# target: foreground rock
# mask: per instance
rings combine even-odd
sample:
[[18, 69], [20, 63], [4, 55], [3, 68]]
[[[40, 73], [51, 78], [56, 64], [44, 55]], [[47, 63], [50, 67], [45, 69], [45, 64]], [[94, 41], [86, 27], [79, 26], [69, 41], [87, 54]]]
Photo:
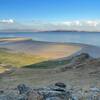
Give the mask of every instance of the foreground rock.
[[22, 84], [18, 85], [16, 89], [15, 90], [3, 91], [3, 89], [0, 93], [0, 100], [100, 100], [100, 89], [95, 87], [90, 88], [89, 90], [77, 89], [70, 87], [72, 88], [68, 88], [64, 83], [56, 83], [47, 87], [35, 89], [28, 87], [24, 84]]

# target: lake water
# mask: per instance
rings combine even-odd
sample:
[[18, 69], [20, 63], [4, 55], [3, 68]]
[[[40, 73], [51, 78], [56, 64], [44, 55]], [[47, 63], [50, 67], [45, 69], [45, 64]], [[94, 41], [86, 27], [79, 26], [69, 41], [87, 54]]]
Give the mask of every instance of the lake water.
[[98, 32], [91, 32], [93, 33], [85, 32], [32, 32], [34, 33], [30, 32], [19, 32], [17, 33], [0, 33], [0, 37], [25, 37], [32, 38], [34, 40], [42, 41], [57, 42], [64, 42], [79, 43], [89, 44], [93, 45], [100, 46], [100, 33]]

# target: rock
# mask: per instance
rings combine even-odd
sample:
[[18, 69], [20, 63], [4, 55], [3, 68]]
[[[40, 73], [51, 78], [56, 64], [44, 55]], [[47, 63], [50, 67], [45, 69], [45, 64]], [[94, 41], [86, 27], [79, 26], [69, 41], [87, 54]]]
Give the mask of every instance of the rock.
[[28, 99], [26, 100], [43, 100], [43, 96], [36, 91], [33, 91], [28, 94]]
[[55, 83], [55, 87], [56, 86], [63, 88], [66, 88], [66, 85], [64, 83], [58, 82], [60, 83]]
[[[54, 83], [54, 86], [46, 87], [48, 88], [43, 88], [39, 90], [38, 89], [39, 95], [40, 93], [43, 97], [43, 100], [62, 100], [66, 100], [66, 95], [67, 97], [66, 90], [64, 88], [57, 86], [56, 87]], [[57, 99], [55, 99], [55, 98], [56, 98]]]
[[93, 58], [87, 53], [81, 53], [81, 54], [74, 56], [80, 59], [86, 59]]
[[72, 64], [74, 65], [77, 64], [83, 63], [87, 61], [88, 60], [92, 59], [92, 57], [90, 57], [90, 55], [86, 53], [82, 53], [72, 58], [71, 63]]
[[[88, 54], [86, 53], [82, 53], [78, 55], [76, 55], [70, 58], [67, 64], [62, 67], [56, 70], [58, 71], [55, 72], [66, 72], [64, 71], [74, 69], [81, 68], [82, 68], [86, 65], [84, 64], [88, 65], [88, 63], [93, 62], [91, 61], [95, 59], [93, 58]], [[91, 65], [90, 64], [90, 66], [91, 66]]]
[[27, 88], [25, 84], [19, 84], [17, 87], [19, 94], [23, 94], [29, 91], [30, 89], [28, 86]]
[[18, 95], [17, 95], [12, 92], [10, 93], [0, 95], [0, 100], [19, 100], [21, 99], [18, 99]]
[[96, 88], [98, 87], [92, 87], [91, 86], [90, 91], [95, 92], [100, 92], [100, 89]]
[[6, 91], [2, 92], [1, 92], [0, 96], [0, 100], [100, 100], [100, 89], [96, 87], [93, 87], [85, 91], [82, 90], [84, 89], [79, 88], [81, 89], [73, 88], [69, 89], [67, 88], [66, 90], [66, 86], [65, 84], [61, 82], [58, 82], [56, 83], [51, 86], [46, 87], [42, 88], [34, 89], [30, 88], [23, 84], [20, 84], [18, 85], [16, 90], [19, 90], [15, 92], [14, 91], [12, 92], [9, 91], [5, 92]]
[[0, 94], [3, 94], [4, 92], [4, 90], [0, 90]]
[[80, 57], [86, 59], [90, 58], [90, 55], [87, 53], [82, 53], [78, 56], [82, 56]]
[[18, 100], [28, 100], [28, 98], [26, 94], [21, 94], [23, 95], [19, 95], [18, 98], [17, 96]]
[[61, 82], [58, 82], [53, 85], [49, 86], [50, 90], [54, 91], [58, 92], [56, 91], [61, 92], [65, 92], [66, 90], [66, 85], [65, 84]]

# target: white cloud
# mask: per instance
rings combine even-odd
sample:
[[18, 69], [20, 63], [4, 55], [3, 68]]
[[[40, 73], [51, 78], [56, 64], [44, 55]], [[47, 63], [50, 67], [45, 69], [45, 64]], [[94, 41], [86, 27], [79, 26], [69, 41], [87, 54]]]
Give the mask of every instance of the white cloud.
[[58, 22], [54, 22], [51, 24], [58, 26], [62, 25], [63, 26], [76, 27], [80, 27], [84, 26], [91, 27], [89, 26], [93, 27], [95, 26], [95, 27], [100, 25], [100, 21], [98, 20], [99, 21], [94, 21], [90, 20], [82, 21], [75, 20], [73, 21], [66, 21]]
[[100, 31], [100, 20], [73, 20], [71, 21], [60, 21], [56, 22], [58, 21], [54, 22], [56, 21], [52, 22], [46, 22], [48, 23], [44, 25], [44, 24], [39, 25], [41, 26], [45, 26], [43, 27], [45, 31], [46, 28], [47, 29], [48, 26], [48, 30], [61, 30], [59, 29], [64, 30], [72, 30], [85, 31]]
[[81, 22], [77, 20], [76, 21], [64, 22], [66, 23], [70, 23], [70, 26], [81, 26]]
[[75, 20], [77, 21], [67, 21], [57, 22], [53, 22], [52, 24], [57, 26], [58, 25], [59, 26], [60, 25], [72, 27], [70, 26], [82, 26], [83, 22], [81, 21]]
[[2, 19], [4, 20], [0, 20], [0, 23], [6, 23], [11, 24], [9, 23], [14, 23], [14, 20], [12, 19]]
[[76, 26], [81, 26], [83, 24], [79, 21], [76, 21], [74, 22]]
[[64, 22], [60, 23], [64, 25], [71, 26], [72, 24], [72, 22], [68, 21], [66, 21]]
[[40, 21], [26, 22], [22, 23], [24, 22], [17, 22], [12, 19], [3, 19], [5, 20], [0, 20], [0, 27], [1, 31], [2, 29], [6, 29], [10, 30], [8, 29], [15, 30], [61, 30], [59, 29], [64, 30], [72, 30], [87, 31], [100, 31], [100, 20], [80, 20], [64, 21], [54, 21], [50, 22]]
[[98, 21], [93, 21], [89, 20], [91, 21], [86, 21], [86, 24], [90, 26], [97, 26], [100, 22]]

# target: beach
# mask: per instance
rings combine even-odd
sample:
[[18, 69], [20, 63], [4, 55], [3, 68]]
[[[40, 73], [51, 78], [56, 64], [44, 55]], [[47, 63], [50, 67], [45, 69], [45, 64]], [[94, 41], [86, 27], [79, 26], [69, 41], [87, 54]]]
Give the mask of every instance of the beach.
[[54, 42], [56, 43], [51, 42], [53, 43], [48, 42], [36, 41], [32, 41], [31, 39], [25, 38], [12, 38], [10, 39], [1, 39], [0, 41], [2, 41], [2, 45], [1, 43], [0, 48], [5, 48], [12, 52], [21, 53], [26, 53], [39, 56], [50, 59], [54, 59], [66, 57], [71, 55], [81, 50], [81, 46], [70, 44], [58, 43]]

